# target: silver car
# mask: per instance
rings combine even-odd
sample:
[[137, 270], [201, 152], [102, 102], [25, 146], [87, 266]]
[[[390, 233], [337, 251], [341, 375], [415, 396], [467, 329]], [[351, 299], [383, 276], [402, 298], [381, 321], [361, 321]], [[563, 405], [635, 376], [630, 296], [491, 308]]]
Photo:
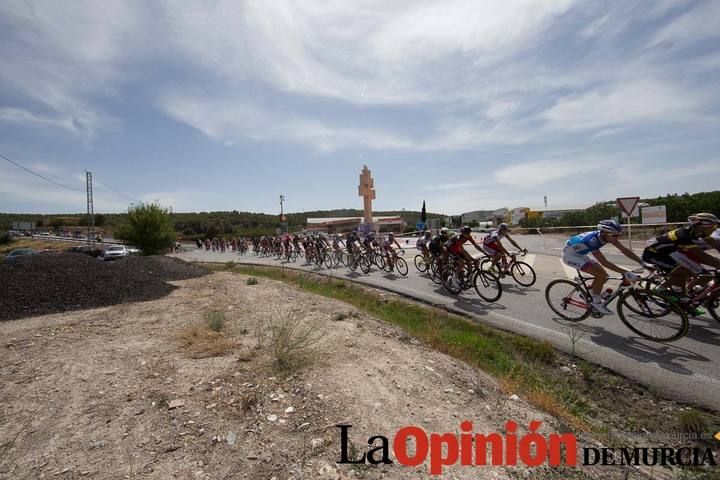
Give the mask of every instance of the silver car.
[[128, 249], [122, 245], [115, 245], [107, 248], [103, 253], [101, 257], [105, 260], [114, 260], [120, 258], [125, 257], [129, 255]]

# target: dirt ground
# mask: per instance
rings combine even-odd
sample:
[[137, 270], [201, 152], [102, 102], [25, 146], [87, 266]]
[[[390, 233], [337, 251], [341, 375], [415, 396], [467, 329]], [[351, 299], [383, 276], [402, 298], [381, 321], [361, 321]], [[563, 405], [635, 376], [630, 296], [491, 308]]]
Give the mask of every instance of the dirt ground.
[[[508, 418], [520, 424], [519, 438], [532, 420], [542, 420], [541, 433], [562, 432], [561, 424], [520, 400], [511, 400], [490, 377], [427, 347], [396, 329], [336, 301], [318, 297], [281, 283], [260, 279], [258, 285], [248, 285], [246, 277], [222, 271], [200, 278], [173, 282], [178, 288], [156, 300], [0, 322], [0, 478], [25, 479], [51, 478], [248, 479], [448, 478], [457, 479], [553, 478], [631, 478], [613, 470], [564, 472], [543, 468], [530, 471], [517, 468], [449, 467], [441, 478], [429, 476], [427, 464], [413, 469], [397, 465], [375, 466], [339, 465], [340, 434], [336, 424], [351, 424], [352, 455], [364, 452], [368, 437], [382, 434], [391, 440], [401, 426], [418, 425], [430, 432], [458, 432], [460, 421], [471, 420], [477, 433], [501, 432]], [[308, 365], [291, 373], [278, 369], [263, 329], [268, 319], [297, 315], [319, 328], [323, 335]], [[181, 346], [177, 335], [191, 324], [202, 322], [208, 311], [223, 311], [235, 346], [225, 355], [198, 359]]]

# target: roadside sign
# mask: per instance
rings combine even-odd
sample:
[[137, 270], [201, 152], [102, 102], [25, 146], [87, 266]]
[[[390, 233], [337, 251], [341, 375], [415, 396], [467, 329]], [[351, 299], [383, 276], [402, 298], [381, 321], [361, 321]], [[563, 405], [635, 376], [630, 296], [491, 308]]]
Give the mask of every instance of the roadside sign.
[[416, 229], [417, 231], [421, 231], [425, 229], [425, 223], [423, 222], [420, 222], [416, 223]]
[[642, 223], [645, 224], [667, 223], [666, 212], [666, 206], [662, 205], [663, 206], [641, 207], [642, 217]]
[[619, 207], [623, 213], [623, 218], [634, 217], [639, 216], [638, 202], [639, 204], [640, 197], [618, 197], [617, 202]]

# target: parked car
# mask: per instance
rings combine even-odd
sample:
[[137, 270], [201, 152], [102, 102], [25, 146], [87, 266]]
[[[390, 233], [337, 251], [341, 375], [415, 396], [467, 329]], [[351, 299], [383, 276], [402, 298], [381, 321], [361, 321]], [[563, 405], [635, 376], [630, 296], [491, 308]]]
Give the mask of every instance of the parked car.
[[107, 248], [102, 254], [103, 260], [114, 260], [119, 258], [128, 257], [129, 253], [128, 249], [123, 245], [115, 245]]
[[130, 247], [128, 248], [127, 248], [129, 255], [138, 255], [140, 254], [140, 250], [136, 248]]
[[33, 249], [27, 248], [17, 249], [13, 250], [6, 255], [5, 259], [5, 263], [13, 263], [18, 257], [32, 255], [36, 253]]

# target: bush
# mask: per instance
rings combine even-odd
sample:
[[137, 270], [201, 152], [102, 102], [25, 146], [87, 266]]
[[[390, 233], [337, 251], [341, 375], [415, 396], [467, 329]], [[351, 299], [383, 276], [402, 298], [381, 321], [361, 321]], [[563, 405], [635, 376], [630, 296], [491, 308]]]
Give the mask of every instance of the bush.
[[247, 285], [257, 285], [258, 283], [258, 282], [257, 278], [253, 277], [249, 277], [247, 281]]
[[[322, 340], [323, 332], [317, 322], [305, 322], [298, 312], [291, 312], [285, 317], [267, 321], [259, 334], [268, 338], [269, 346], [277, 363], [278, 368], [282, 370], [293, 370], [309, 364], [316, 352], [314, 347]], [[263, 343], [259, 337], [259, 345]]]
[[225, 326], [225, 317], [222, 311], [210, 311], [206, 316], [207, 323], [210, 330], [216, 332], [220, 332], [224, 330]]
[[120, 226], [116, 231], [116, 237], [139, 248], [143, 255], [152, 255], [159, 254], [174, 245], [175, 239], [175, 233], [168, 209], [161, 207], [158, 203], [142, 204], [131, 206], [128, 210], [127, 219], [128, 223]]
[[0, 234], [0, 245], [8, 244], [12, 242], [12, 236], [7, 232]]

